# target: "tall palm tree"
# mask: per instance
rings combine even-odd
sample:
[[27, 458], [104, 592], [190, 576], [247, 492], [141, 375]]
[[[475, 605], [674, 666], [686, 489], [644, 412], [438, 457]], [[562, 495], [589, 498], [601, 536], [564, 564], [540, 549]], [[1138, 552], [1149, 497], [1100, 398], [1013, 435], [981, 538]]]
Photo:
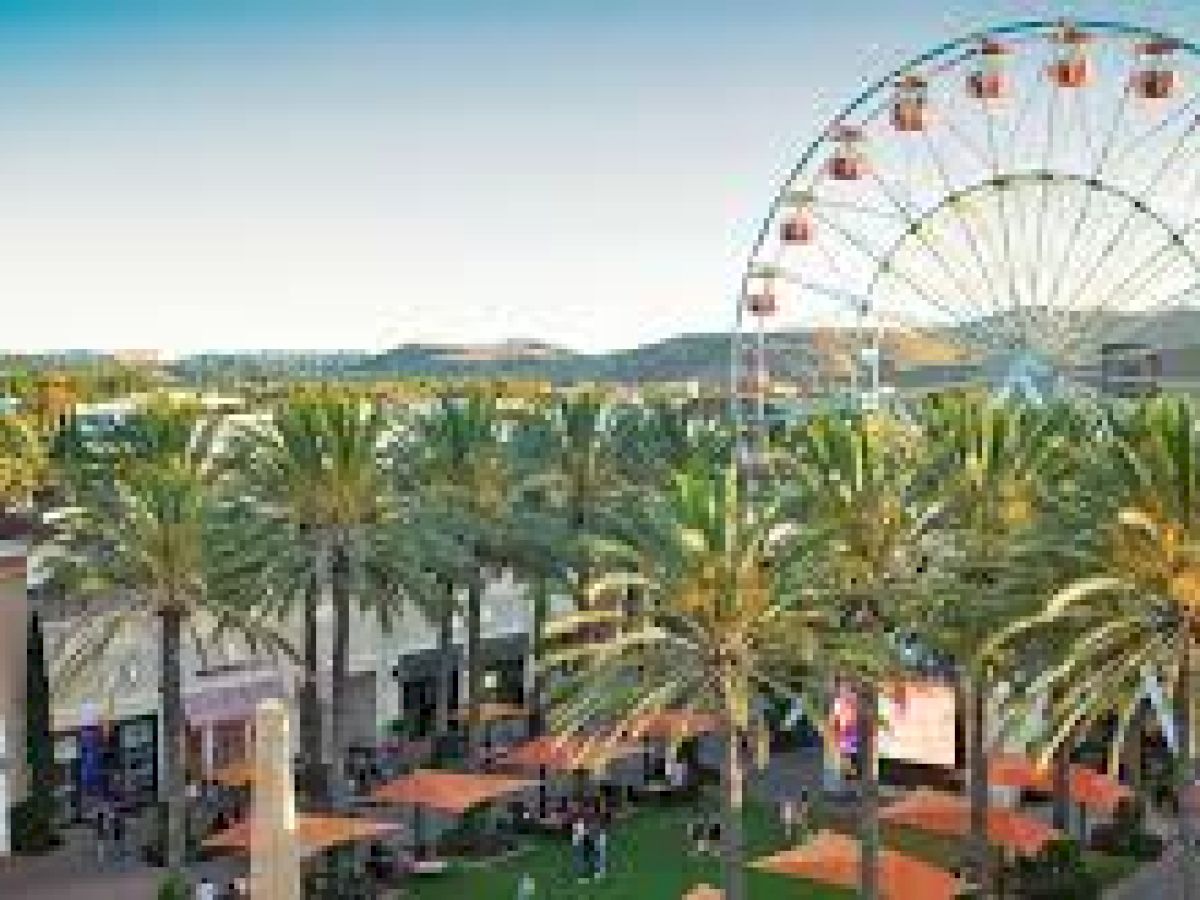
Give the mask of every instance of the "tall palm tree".
[[[604, 572], [591, 584], [594, 592], [630, 585], [640, 588], [645, 604], [636, 616], [605, 608], [584, 610], [551, 625], [552, 636], [574, 638], [548, 657], [548, 664], [569, 674], [556, 715], [556, 731], [576, 730], [597, 719], [606, 725], [619, 724], [647, 713], [681, 706], [716, 713], [723, 723], [722, 784], [722, 878], [727, 898], [746, 898], [741, 817], [748, 747], [765, 738], [765, 727], [755, 700], [764, 693], [806, 702], [810, 686], [823, 683], [822, 663], [836, 652], [844, 652], [839, 668], [862, 649], [859, 635], [841, 628], [834, 608], [802, 596], [805, 545], [788, 526], [779, 503], [747, 503], [739, 496], [735, 472], [704, 460], [678, 471], [662, 493], [628, 495], [625, 505], [604, 515], [595, 549]], [[578, 631], [599, 624], [617, 627], [595, 641], [579, 641]]]
[[[822, 537], [821, 550], [814, 562], [813, 578], [839, 602], [846, 618], [881, 641], [888, 631], [904, 625], [920, 608], [920, 587], [924, 579], [922, 561], [930, 551], [929, 536], [939, 509], [933, 485], [923, 476], [928, 462], [926, 438], [919, 428], [882, 412], [850, 419], [832, 415], [811, 420], [785, 438], [792, 455], [781, 462], [791, 470], [797, 490], [793, 516]], [[860, 775], [861, 893], [870, 900], [878, 897], [880, 840], [878, 774], [878, 678], [859, 675], [856, 681]]]
[[971, 830], [969, 857], [975, 880], [985, 894], [990, 890], [989, 846], [985, 820], [989, 801], [987, 755], [988, 703], [1002, 659], [992, 639], [997, 631], [1032, 611], [1044, 587], [1030, 562], [1039, 546], [1037, 524], [1039, 498], [1050, 492], [1047, 486], [1066, 473], [1068, 460], [1060, 424], [1070, 412], [1064, 408], [1045, 408], [981, 398], [944, 397], [933, 400], [920, 412], [931, 456], [927, 476], [936, 480], [942, 505], [938, 515], [939, 540], [930, 564], [939, 588], [931, 594], [928, 626], [920, 638], [953, 656], [959, 675], [959, 692], [967, 704], [968, 772]]
[[106, 442], [107, 477], [77, 471], [70, 514], [63, 524], [60, 554], [56, 555], [59, 577], [83, 594], [122, 595], [122, 603], [97, 607], [71, 634], [58, 660], [60, 677], [69, 680], [82, 676], [125, 632], [144, 633], [149, 620], [157, 623], [159, 638], [159, 687], [164, 747], [161, 789], [166, 808], [166, 864], [179, 871], [185, 858], [185, 729], [181, 683], [181, 651], [185, 631], [191, 631], [198, 641], [233, 629], [254, 642], [264, 641], [277, 648], [272, 625], [240, 595], [210, 591], [210, 585], [240, 568], [239, 550], [248, 537], [235, 503], [224, 499], [217, 488], [211, 453], [212, 423], [199, 421], [189, 409], [148, 409], [135, 417]]
[[308, 792], [315, 797], [328, 797], [329, 787], [321, 748], [323, 743], [319, 691], [318, 607], [327, 590], [335, 613], [331, 671], [331, 720], [335, 770], [343, 784], [346, 749], [351, 626], [355, 598], [363, 599], [364, 572], [373, 530], [385, 519], [390, 481], [382, 459], [391, 424], [377, 407], [353, 395], [322, 393], [296, 397], [275, 406], [267, 419], [242, 426], [233, 453], [242, 491], [255, 500], [259, 513], [290, 531], [302, 553], [275, 557], [272, 569], [282, 583], [282, 600], [303, 595], [305, 676], [301, 696], [301, 736]]
[[15, 414], [0, 414], [0, 514], [9, 506], [28, 501], [37, 490], [44, 485], [50, 468], [48, 449], [32, 420]]
[[[459, 588], [466, 588], [467, 694], [467, 751], [474, 759], [483, 739], [480, 712], [483, 689], [482, 624], [483, 598], [488, 572], [509, 565], [511, 551], [512, 461], [505, 444], [509, 427], [492, 397], [475, 392], [464, 396], [442, 395], [427, 412], [418, 416], [408, 440], [398, 449], [400, 489], [418, 497], [418, 503], [450, 528], [469, 562], [465, 584], [444, 577], [446, 593], [453, 596]], [[451, 672], [452, 602], [444, 603], [439, 630], [442, 661], [438, 693], [438, 732], [444, 737], [448, 728]]]
[[[1053, 729], [1043, 751], [1047, 755], [1101, 717], [1116, 711], [1118, 726], [1110, 768], [1115, 770], [1121, 742], [1143, 699], [1147, 678], [1155, 677], [1174, 698], [1177, 785], [1180, 791], [1198, 779], [1193, 753], [1196, 692], [1197, 647], [1200, 642], [1200, 443], [1195, 406], [1187, 399], [1150, 400], [1129, 417], [1113, 416], [1110, 425], [1112, 439], [1091, 469], [1086, 507], [1095, 517], [1089, 530], [1070, 537], [1091, 570], [1056, 593], [1041, 611], [1010, 628], [1003, 639], [1016, 642], [1047, 627], [1067, 628], [1075, 635], [1062, 661], [1047, 669], [1028, 686], [1028, 697], [1053, 696], [1050, 714]], [[1195, 896], [1198, 888], [1195, 853], [1181, 852], [1186, 896]], [[1196, 825], [1189, 810], [1181, 810], [1180, 828], [1183, 847], [1193, 847]]]

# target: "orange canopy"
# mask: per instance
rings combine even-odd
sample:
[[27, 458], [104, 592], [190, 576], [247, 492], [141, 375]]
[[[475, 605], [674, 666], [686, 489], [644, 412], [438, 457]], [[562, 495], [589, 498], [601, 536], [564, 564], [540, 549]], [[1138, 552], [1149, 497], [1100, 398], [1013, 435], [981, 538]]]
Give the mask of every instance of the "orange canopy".
[[702, 884], [693, 888], [681, 898], [684, 900], [723, 900], [724, 896], [723, 891], [706, 884]]
[[721, 717], [715, 714], [686, 710], [662, 710], [637, 716], [622, 725], [621, 732], [632, 738], [645, 738], [666, 740], [693, 737], [698, 735], [720, 731], [723, 723]]
[[228, 787], [243, 788], [253, 785], [256, 779], [255, 766], [253, 760], [244, 760], [239, 762], [231, 763], [217, 770], [213, 776], [213, 780]]
[[561, 772], [580, 771], [604, 766], [614, 758], [639, 752], [638, 748], [616, 742], [610, 737], [565, 737], [543, 736], [517, 745], [498, 759], [498, 765], [526, 770], [544, 769]]
[[[821, 831], [805, 844], [756, 861], [751, 866], [765, 871], [794, 876], [815, 882], [853, 889], [858, 886], [860, 875], [860, 845], [853, 838], [829, 831]], [[952, 874], [916, 858], [885, 848], [880, 854], [882, 896], [887, 900], [953, 900], [958, 882]]]
[[[296, 836], [300, 854], [304, 857], [315, 855], [336, 846], [377, 839], [400, 830], [399, 824], [373, 821], [352, 817], [306, 814], [298, 814], [296, 818]], [[252, 826], [248, 821], [242, 821], [208, 838], [204, 843], [205, 848], [223, 851], [248, 853], [251, 849]]]
[[[1110, 776], [1083, 765], [1071, 765], [1069, 776], [1069, 794], [1073, 801], [1089, 808], [1110, 814], [1121, 801], [1132, 796], [1131, 789]], [[1049, 793], [1053, 792], [1053, 776], [1049, 770], [1037, 767], [1036, 762], [1018, 754], [1001, 754], [988, 759], [988, 780], [991, 785], [1013, 788], [1035, 790]]]
[[[966, 837], [970, 831], [970, 808], [967, 799], [959, 795], [930, 790], [919, 790], [881, 810], [881, 821], [953, 837]], [[987, 809], [987, 828], [989, 841], [993, 844], [1027, 855], [1037, 853], [1047, 843], [1060, 837], [1057, 831], [1036, 818], [1005, 808], [992, 806]]]
[[468, 809], [535, 785], [535, 781], [492, 774], [480, 774], [433, 770], [417, 770], [410, 774], [382, 785], [372, 793], [372, 799], [378, 802], [420, 806], [459, 815]]

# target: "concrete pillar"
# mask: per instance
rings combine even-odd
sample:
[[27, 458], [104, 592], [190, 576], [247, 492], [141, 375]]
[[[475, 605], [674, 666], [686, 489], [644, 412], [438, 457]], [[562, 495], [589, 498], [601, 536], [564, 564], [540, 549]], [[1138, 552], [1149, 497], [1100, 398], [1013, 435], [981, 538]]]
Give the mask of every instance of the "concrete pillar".
[[0, 857], [10, 851], [10, 811], [12, 806], [24, 800], [28, 790], [25, 738], [25, 667], [27, 651], [28, 617], [26, 548], [24, 543], [5, 541], [0, 543]]
[[216, 751], [215, 730], [213, 722], [206, 722], [201, 725], [201, 743], [202, 777], [203, 781], [212, 781], [216, 767]]
[[266, 700], [259, 705], [256, 717], [255, 774], [251, 836], [251, 900], [301, 900], [300, 859], [297, 843], [289, 713], [286, 705], [279, 700]]

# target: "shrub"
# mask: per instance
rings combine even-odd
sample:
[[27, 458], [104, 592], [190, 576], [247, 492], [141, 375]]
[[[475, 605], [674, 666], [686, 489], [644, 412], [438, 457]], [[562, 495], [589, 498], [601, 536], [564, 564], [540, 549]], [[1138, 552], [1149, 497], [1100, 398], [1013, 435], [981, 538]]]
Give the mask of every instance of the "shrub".
[[166, 876], [159, 884], [156, 895], [156, 900], [189, 900], [190, 892], [186, 881], [180, 874], [176, 873]]
[[61, 845], [61, 838], [49, 818], [41, 807], [41, 801], [32, 796], [28, 799], [14, 805], [11, 810], [11, 840], [12, 848], [16, 853], [33, 855], [46, 853]]
[[1079, 846], [1073, 841], [1056, 841], [1047, 845], [1040, 854], [1033, 857], [1019, 859], [1009, 870], [1005, 882], [1015, 888], [1015, 894], [1028, 900], [1093, 900], [1100, 895], [1099, 878], [1087, 868]]
[[1164, 843], [1162, 839], [1146, 830], [1144, 823], [1144, 811], [1140, 803], [1133, 801], [1122, 801], [1115, 812], [1112, 822], [1099, 825], [1093, 828], [1090, 845], [1092, 849], [1112, 855], [1131, 857], [1140, 861], [1152, 861], [1161, 855]]

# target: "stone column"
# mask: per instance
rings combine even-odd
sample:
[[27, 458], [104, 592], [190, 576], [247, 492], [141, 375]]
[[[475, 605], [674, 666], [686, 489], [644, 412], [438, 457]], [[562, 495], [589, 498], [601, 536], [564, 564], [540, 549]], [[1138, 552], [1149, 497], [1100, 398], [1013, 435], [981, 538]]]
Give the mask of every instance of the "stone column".
[[202, 779], [207, 782], [212, 780], [216, 766], [215, 758], [216, 754], [215, 727], [213, 722], [205, 721], [201, 726], [201, 743]]
[[0, 857], [10, 851], [10, 831], [9, 824], [11, 807], [23, 801], [28, 791], [25, 738], [25, 668], [27, 652], [28, 617], [26, 548], [23, 543], [0, 541]]
[[256, 718], [255, 774], [251, 836], [251, 900], [301, 900], [300, 858], [297, 845], [289, 714], [285, 704], [277, 700], [266, 700], [259, 705]]

